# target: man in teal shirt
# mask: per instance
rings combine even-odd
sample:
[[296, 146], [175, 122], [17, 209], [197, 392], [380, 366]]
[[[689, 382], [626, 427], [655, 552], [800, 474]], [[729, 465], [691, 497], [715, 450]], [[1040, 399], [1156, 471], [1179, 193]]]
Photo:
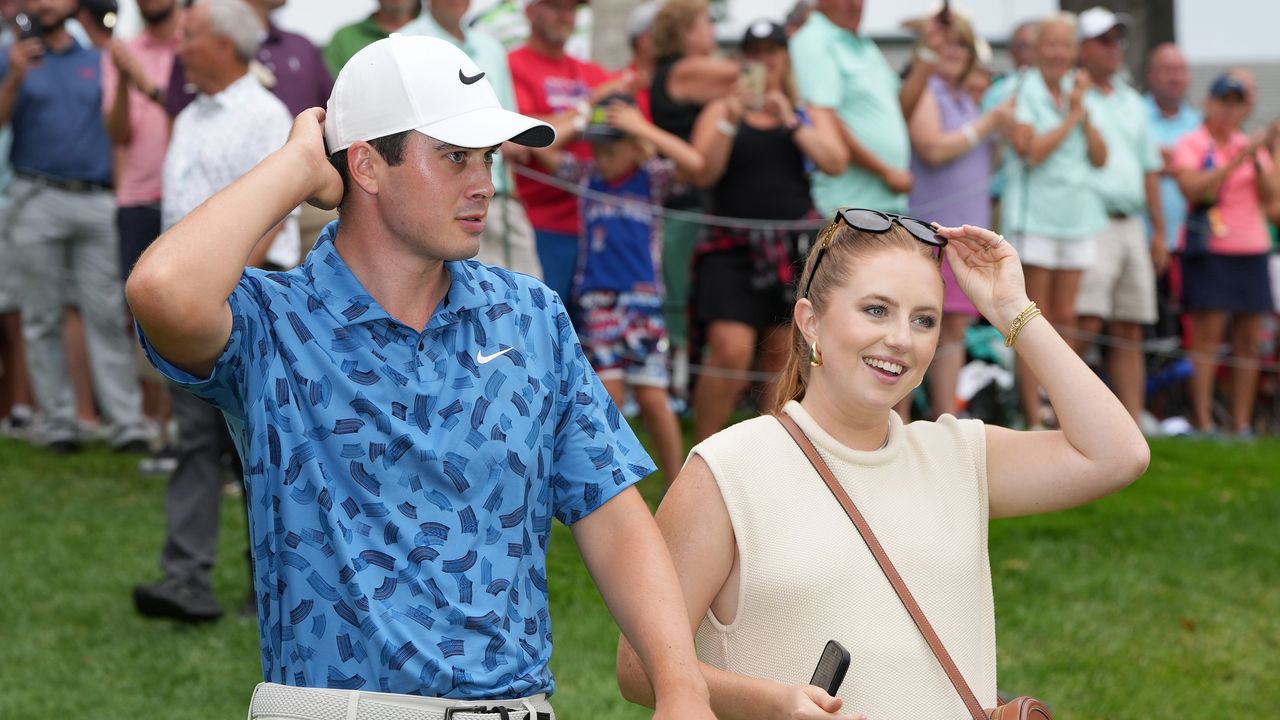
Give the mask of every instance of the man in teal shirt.
[[[1162, 162], [1149, 127], [1142, 97], [1116, 75], [1123, 62], [1128, 19], [1096, 6], [1079, 15], [1079, 29], [1081, 40], [1079, 62], [1094, 84], [1086, 97], [1092, 121], [1107, 145], [1107, 163], [1092, 172], [1092, 184], [1107, 212], [1108, 224], [1097, 237], [1095, 262], [1083, 274], [1077, 305], [1081, 329], [1086, 337], [1103, 329], [1120, 342], [1108, 351], [1108, 368], [1112, 389], [1137, 421], [1144, 407], [1145, 369], [1142, 351], [1143, 327], [1157, 321], [1156, 275], [1164, 272], [1168, 262], [1158, 184]], [[1156, 227], [1149, 237], [1143, 217], [1148, 212]]]
[[[800, 96], [810, 105], [811, 116], [820, 130], [830, 126], [843, 140], [850, 157], [850, 168], [837, 177], [815, 171], [810, 178], [815, 206], [826, 215], [841, 207], [856, 206], [894, 212], [905, 212], [912, 180], [909, 172], [910, 148], [905, 117], [913, 110], [936, 60], [936, 49], [920, 49], [905, 81], [899, 79], [873, 41], [858, 35], [864, 0], [818, 0], [814, 11], [788, 44]], [[924, 38], [931, 48], [941, 43], [941, 34], [931, 25]]]
[[345, 26], [337, 30], [323, 52], [325, 62], [331, 74], [336, 77], [340, 70], [355, 53], [376, 41], [387, 37], [390, 33], [398, 30], [417, 15], [420, 7], [420, 0], [378, 0], [378, 10], [362, 21]]
[[[490, 202], [487, 220], [476, 259], [485, 263], [499, 266], [541, 279], [542, 273], [536, 250], [535, 235], [523, 203], [514, 195], [514, 185], [503, 158], [527, 157], [528, 150], [507, 141], [495, 157], [492, 170], [495, 193]], [[422, 35], [445, 40], [460, 48], [483, 70], [504, 108], [513, 111], [517, 109], [506, 51], [499, 40], [481, 31], [468, 31], [461, 22], [470, 6], [470, 0], [429, 3], [425, 11], [399, 31], [406, 35]]]

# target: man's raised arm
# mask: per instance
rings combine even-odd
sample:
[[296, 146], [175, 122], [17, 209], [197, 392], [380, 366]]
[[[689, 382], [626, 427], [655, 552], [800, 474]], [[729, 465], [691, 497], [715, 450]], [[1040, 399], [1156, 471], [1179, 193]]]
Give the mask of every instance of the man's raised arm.
[[135, 317], [153, 348], [170, 363], [198, 377], [207, 377], [231, 334], [232, 318], [228, 301], [256, 244], [296, 207], [311, 198], [325, 207], [337, 206], [342, 194], [341, 179], [326, 159], [323, 138], [324, 110], [313, 107], [298, 116], [285, 146], [272, 154], [245, 175], [207, 201], [158, 238], [139, 260], [126, 284], [126, 297]]

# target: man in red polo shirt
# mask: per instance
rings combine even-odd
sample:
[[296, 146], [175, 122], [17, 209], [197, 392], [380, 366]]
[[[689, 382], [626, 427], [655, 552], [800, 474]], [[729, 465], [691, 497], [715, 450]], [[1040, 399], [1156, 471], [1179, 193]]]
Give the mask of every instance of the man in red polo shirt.
[[[590, 157], [590, 146], [578, 137], [586, 122], [592, 90], [607, 80], [608, 72], [598, 65], [578, 60], [565, 53], [565, 45], [573, 33], [579, 0], [524, 0], [525, 12], [531, 26], [527, 44], [511, 52], [508, 56], [518, 109], [521, 113], [542, 119], [552, 124], [557, 130], [556, 144], [583, 159]], [[526, 207], [535, 232], [537, 249], [546, 284], [568, 304], [573, 277], [577, 267], [579, 216], [577, 197], [570, 193], [522, 175], [526, 165], [514, 167], [517, 190]]]

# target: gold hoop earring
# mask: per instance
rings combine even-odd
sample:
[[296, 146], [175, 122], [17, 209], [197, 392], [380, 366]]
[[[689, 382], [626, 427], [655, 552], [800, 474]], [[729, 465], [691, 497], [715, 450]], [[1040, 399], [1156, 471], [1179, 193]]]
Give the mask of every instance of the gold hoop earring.
[[816, 339], [811, 345], [811, 351], [809, 357], [809, 364], [813, 367], [819, 367], [823, 365], [823, 358]]

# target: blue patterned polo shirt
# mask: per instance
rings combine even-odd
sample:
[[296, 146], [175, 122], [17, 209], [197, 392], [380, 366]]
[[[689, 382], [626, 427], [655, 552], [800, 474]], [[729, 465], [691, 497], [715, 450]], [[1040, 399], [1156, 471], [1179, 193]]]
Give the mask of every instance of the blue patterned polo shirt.
[[143, 340], [152, 363], [177, 383], [222, 409], [243, 461], [247, 487], [264, 678], [278, 683], [471, 699], [520, 697], [555, 690], [548, 663], [552, 648], [545, 560], [553, 516], [571, 525], [655, 469], [589, 366], [560, 299], [534, 278], [469, 261], [447, 263], [452, 285], [422, 333], [391, 318], [354, 277], [332, 244], [337, 222], [330, 224], [303, 265], [283, 274], [247, 269], [229, 300], [234, 319], [229, 343], [209, 378], [199, 379], [167, 363]]

